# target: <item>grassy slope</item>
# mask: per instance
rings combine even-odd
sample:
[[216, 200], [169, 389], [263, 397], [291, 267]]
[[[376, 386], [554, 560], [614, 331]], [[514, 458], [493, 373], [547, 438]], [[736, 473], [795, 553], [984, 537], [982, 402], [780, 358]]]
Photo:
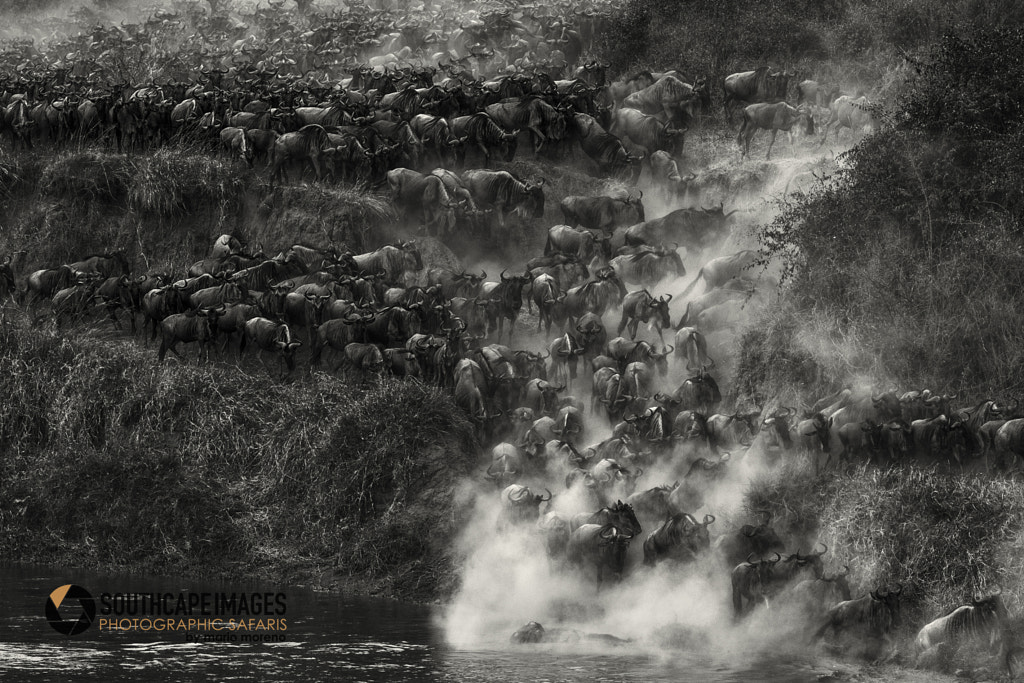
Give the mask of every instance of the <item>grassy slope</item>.
[[[154, 364], [154, 350], [124, 336], [109, 334], [105, 324], [77, 329], [68, 337], [24, 327], [20, 315], [0, 331], [4, 402], [0, 419], [0, 457], [5, 474], [0, 483], [0, 528], [6, 558], [197, 575], [258, 576], [329, 586], [344, 581], [347, 588], [428, 600], [451, 591], [455, 575], [444, 539], [455, 527], [448, 499], [477, 454], [467, 423], [446, 394], [420, 385], [389, 381], [375, 388], [324, 376], [285, 386], [272, 383], [258, 365], [247, 373], [226, 365]], [[204, 256], [217, 235], [231, 231], [272, 253], [298, 242], [363, 250], [393, 239], [396, 227], [388, 204], [380, 198], [341, 188], [298, 186], [269, 190], [263, 178], [239, 165], [193, 152], [173, 149], [130, 157], [94, 151], [7, 157], [0, 172], [0, 252], [29, 251], [18, 265], [19, 276], [93, 253], [125, 248], [136, 272], [179, 272]]]
[[7, 328], [0, 332], [0, 390], [6, 398], [0, 410], [0, 447], [5, 475], [0, 483], [0, 524], [3, 554], [10, 559], [226, 577], [262, 577], [328, 586], [344, 580], [345, 586], [428, 600], [451, 589], [452, 567], [445, 540], [455, 530], [450, 505], [455, 483], [476, 460], [469, 424], [444, 393], [421, 385], [390, 380], [374, 385], [347, 383], [318, 374], [307, 382], [284, 385], [218, 365], [153, 364], [151, 351], [128, 342], [89, 337], [63, 338], [49, 332]]

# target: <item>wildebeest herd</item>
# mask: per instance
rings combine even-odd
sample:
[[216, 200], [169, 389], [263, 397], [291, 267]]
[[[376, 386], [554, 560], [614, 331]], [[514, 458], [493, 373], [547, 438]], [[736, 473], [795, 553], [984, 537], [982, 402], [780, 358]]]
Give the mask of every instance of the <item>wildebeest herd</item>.
[[[0, 131], [14, 150], [100, 143], [123, 151], [140, 151], [177, 143], [202, 146], [254, 163], [268, 164], [271, 179], [287, 180], [289, 172], [385, 186], [429, 228], [445, 227], [453, 210], [479, 219], [478, 212], [512, 210], [515, 199], [476, 196], [470, 181], [447, 171], [436, 182], [418, 173], [514, 159], [521, 136], [529, 139], [532, 151], [563, 162], [579, 155], [593, 173], [635, 180], [645, 163], [656, 183], [671, 193], [686, 188], [676, 166], [686, 132], [697, 115], [709, 116], [712, 95], [706, 77], [687, 78], [677, 71], [643, 72], [611, 80], [606, 65], [589, 56], [613, 9], [605, 4], [572, 3], [557, 11], [547, 7], [484, 8], [467, 15], [432, 9], [406, 13], [356, 5], [324, 15], [307, 6], [298, 19], [276, 5], [241, 15], [243, 22], [225, 15], [175, 11], [155, 11], [144, 22], [108, 28], [100, 24], [74, 35], [56, 34], [42, 44], [15, 41], [0, 50]], [[796, 123], [811, 133], [814, 108], [831, 107], [826, 126], [866, 127], [872, 124], [870, 103], [808, 80], [793, 88], [794, 74], [763, 67], [730, 75], [721, 84], [727, 121], [738, 104], [746, 105], [738, 141], [746, 151], [756, 129], [790, 131]], [[123, 61], [135, 51], [150, 69], [146, 81]], [[785, 103], [793, 91], [797, 106]]]
[[[429, 266], [412, 240], [356, 255], [330, 246], [284, 245], [270, 253], [225, 234], [206, 257], [177, 273], [134, 273], [124, 252], [106, 253], [17, 276], [8, 255], [0, 269], [0, 301], [24, 306], [34, 320], [47, 299], [58, 328], [79, 321], [98, 303], [114, 323], [159, 339], [158, 359], [194, 342], [208, 359], [211, 348], [255, 349], [262, 362], [269, 355], [283, 376], [295, 373], [298, 362], [369, 379], [382, 372], [450, 389], [489, 455], [481, 476], [495, 483], [502, 507], [501, 528], [529, 525], [555, 566], [600, 584], [669, 563], [682, 574], [712, 565], [729, 574], [732, 607], [738, 619], [765, 604], [795, 607], [811, 638], [852, 636], [854, 648], [876, 658], [890, 649], [902, 587], [881, 585], [854, 600], [844, 572], [825, 574], [824, 546], [800, 547], [807, 539], [781, 539], [767, 518], [715, 534], [714, 491], [746, 459], [809, 459], [817, 469], [945, 458], [953, 463], [1024, 456], [1024, 415], [995, 399], [956, 408], [956, 397], [923, 391], [874, 393], [849, 387], [802, 407], [724, 408], [707, 337], [735, 329], [769, 290], [757, 277], [758, 254], [729, 242], [739, 212], [689, 207], [647, 220], [641, 191], [619, 196], [557, 198], [565, 223], [549, 228], [542, 253], [495, 274]], [[341, 16], [324, 31], [295, 32], [295, 55], [261, 52], [243, 33], [182, 75], [146, 83], [118, 81], [109, 68], [49, 67], [0, 77], [1, 130], [15, 151], [83, 142], [135, 153], [185, 141], [265, 166], [275, 183], [304, 176], [387, 188], [405, 221], [440, 236], [450, 235], [460, 221], [537, 220], [551, 201], [544, 178], [522, 178], [491, 166], [515, 159], [523, 137], [532, 155], [567, 161], [580, 152], [595, 174], [635, 183], [645, 163], [653, 186], [677, 203], [692, 180], [678, 170], [685, 132], [711, 103], [707, 81], [666, 70], [609, 80], [604, 63], [585, 59], [607, 10], [585, 9], [573, 25], [536, 7], [528, 14], [492, 11], [465, 25], [438, 12], [429, 17]], [[728, 76], [722, 84], [727, 121], [738, 104], [745, 105], [737, 141], [746, 155], [756, 129], [813, 131], [815, 108], [830, 108], [822, 143], [833, 127], [871, 127], [871, 103], [808, 80], [797, 85], [797, 106], [786, 103], [793, 74], [761, 68]], [[922, 628], [916, 643], [923, 659], [944, 656], [970, 637], [989, 639], [1007, 656], [1006, 611], [998, 595], [983, 597]], [[171, 30], [185, 18], [154, 14], [147, 25], [89, 38], [98, 45]], [[651, 291], [686, 274], [680, 251], [702, 263], [691, 285], [675, 295]], [[515, 348], [524, 302], [543, 342]], [[254, 19], [266, 34], [293, 31], [270, 10]], [[537, 623], [515, 639], [537, 643], [546, 633]], [[672, 482], [639, 489], [656, 473]], [[230, 24], [205, 34], [232, 36]]]

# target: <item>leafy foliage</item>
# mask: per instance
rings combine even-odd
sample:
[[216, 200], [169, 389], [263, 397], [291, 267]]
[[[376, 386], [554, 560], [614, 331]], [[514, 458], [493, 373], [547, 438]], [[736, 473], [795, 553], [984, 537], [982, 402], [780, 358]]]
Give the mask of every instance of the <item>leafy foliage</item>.
[[876, 112], [888, 124], [842, 157], [842, 171], [820, 183], [812, 193], [783, 206], [783, 212], [759, 234], [767, 254], [782, 257], [799, 312], [782, 313], [806, 320], [808, 311], [835, 323], [840, 334], [856, 337], [853, 368], [868, 369], [878, 379], [898, 379], [905, 385], [925, 382], [934, 387], [951, 385], [983, 391], [1014, 388], [1020, 385], [1018, 339], [1024, 331], [1024, 319], [1016, 314], [1024, 307], [1020, 280], [1024, 259], [1021, 243], [1024, 173], [1018, 160], [1024, 157], [1024, 71], [1019, 48], [1024, 29], [980, 31], [969, 36], [947, 36], [929, 57], [914, 61], [915, 70], [887, 112]]

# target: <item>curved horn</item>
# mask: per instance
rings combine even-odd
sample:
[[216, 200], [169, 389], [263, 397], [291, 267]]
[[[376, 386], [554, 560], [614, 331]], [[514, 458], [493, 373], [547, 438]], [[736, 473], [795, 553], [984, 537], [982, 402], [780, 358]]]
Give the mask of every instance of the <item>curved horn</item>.
[[542, 496], [538, 496], [538, 497], [541, 502], [550, 501], [552, 497], [552, 495], [549, 489], [545, 488], [547, 495], [546, 497]]
[[819, 544], [823, 547], [822, 551], [818, 553], [814, 553], [814, 555], [819, 557], [828, 552], [828, 548], [827, 545], [822, 542], [819, 541]]
[[703, 521], [703, 525], [706, 526], [710, 525], [710, 524], [715, 522], [715, 516], [710, 514], [706, 514]]

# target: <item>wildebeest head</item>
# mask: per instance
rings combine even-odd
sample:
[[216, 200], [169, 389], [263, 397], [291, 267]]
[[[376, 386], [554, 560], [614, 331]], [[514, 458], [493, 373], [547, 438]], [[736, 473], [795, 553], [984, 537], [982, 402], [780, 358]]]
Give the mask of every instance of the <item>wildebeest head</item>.
[[606, 524], [598, 534], [601, 540], [600, 544], [602, 549], [602, 564], [612, 571], [613, 577], [617, 580], [621, 578], [625, 565], [629, 544], [634, 534], [624, 532], [614, 525]]
[[[653, 363], [660, 377], [667, 377], [668, 373], [668, 360], [675, 348], [670, 345], [666, 345], [660, 353], [652, 347], [649, 358], [649, 362]], [[666, 313], [667, 316], [667, 308]]]
[[776, 565], [782, 558], [778, 552], [774, 552], [774, 559], [759, 559], [755, 561], [753, 558], [759, 556], [759, 553], [753, 552], [748, 555], [745, 563], [754, 570], [747, 575], [749, 583], [748, 587], [750, 595], [767, 599], [771, 594]]
[[423, 270], [423, 264], [421, 254], [414, 241], [401, 242], [395, 245], [405, 253], [406, 266], [408, 270], [420, 271]]
[[539, 512], [539, 507], [542, 502], [550, 501], [552, 496], [550, 490], [545, 489], [546, 495], [532, 493], [529, 488], [518, 484], [513, 484], [504, 489], [504, 498], [511, 515], [511, 522], [536, 522]]
[[806, 555], [798, 552], [792, 554], [786, 557], [780, 572], [787, 580], [791, 579], [801, 572], [810, 572], [816, 580], [822, 578], [823, 572], [823, 567], [822, 556], [827, 552], [828, 548], [821, 542], [822, 550], [816, 553], [812, 552]]
[[666, 295], [663, 295], [657, 299], [651, 297], [647, 304], [652, 313], [652, 317], [657, 321], [663, 329], [667, 329], [671, 327], [669, 308], [669, 303], [673, 297], [669, 293], [666, 300]]
[[563, 407], [558, 412], [552, 430], [555, 434], [565, 438], [570, 438], [581, 433], [583, 426], [582, 417], [579, 410], [573, 407]]
[[976, 609], [988, 615], [994, 616], [1000, 622], [1005, 624], [1008, 619], [1007, 611], [1001, 597], [1001, 587], [996, 593], [986, 596], [979, 593], [972, 597], [971, 605]]
[[519, 131], [501, 132], [499, 140], [499, 148], [501, 161], [511, 162], [515, 156], [517, 149], [517, 144]]
[[720, 457], [718, 461], [712, 461], [702, 457], [697, 459], [692, 463], [685, 476], [686, 479], [690, 479], [696, 476], [708, 480], [720, 479], [726, 472], [727, 464], [731, 457], [731, 453], [723, 453]]
[[797, 412], [794, 408], [782, 407], [775, 410], [767, 417], [762, 420], [762, 430], [765, 435], [768, 448], [776, 446], [787, 448], [791, 447], [790, 428], [790, 421], [793, 415]]
[[541, 392], [542, 406], [542, 412], [550, 415], [554, 415], [556, 411], [557, 394], [566, 389], [565, 385], [555, 385], [543, 380], [537, 383], [537, 389]]
[[[892, 626], [899, 626], [901, 622], [900, 611], [900, 596], [903, 590], [902, 585], [896, 584], [897, 587], [895, 591], [890, 591], [887, 587], [884, 591], [881, 588], [875, 591], [869, 593], [871, 600], [875, 603], [883, 607], [888, 614]], [[882, 630], [887, 630], [884, 623], [873, 623], [872, 626]], [[877, 617], [871, 621], [876, 622]], [[872, 616], [876, 615], [873, 611]]]
[[884, 393], [879, 396], [872, 396], [871, 401], [879, 417], [882, 421], [899, 418], [901, 415], [901, 406], [899, 398], [895, 392], [890, 391]]
[[523, 217], [538, 219], [543, 217], [544, 213], [545, 198], [543, 189], [546, 179], [542, 177], [534, 183], [527, 182], [523, 183], [528, 197], [521, 205]]
[[757, 526], [749, 525], [743, 525], [740, 529], [740, 533], [746, 540], [755, 553], [762, 554], [769, 552], [781, 550], [785, 547], [781, 539], [772, 527], [769, 526], [770, 518], [766, 518], [765, 522]]

